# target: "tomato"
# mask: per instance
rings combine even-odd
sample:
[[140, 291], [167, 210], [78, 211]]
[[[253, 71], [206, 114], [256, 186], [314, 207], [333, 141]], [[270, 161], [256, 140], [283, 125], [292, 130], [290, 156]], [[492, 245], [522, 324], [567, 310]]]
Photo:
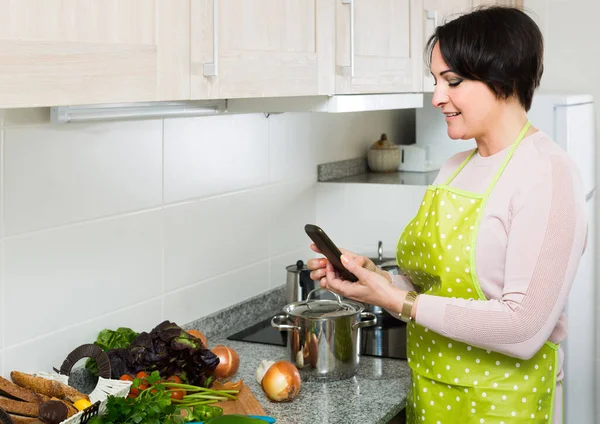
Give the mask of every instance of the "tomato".
[[136, 374], [136, 378], [140, 380], [139, 386], [139, 390], [142, 391], [148, 388], [148, 383], [146, 379], [148, 376], [147, 372], [141, 371]]
[[[139, 389], [132, 387], [130, 387], [129, 397], [134, 397], [135, 399], [139, 393]], [[135, 378], [128, 374], [125, 374], [120, 377], [120, 380], [125, 381], [133, 381], [134, 379]]]
[[180, 377], [175, 375], [168, 377], [166, 381], [169, 382], [180, 384], [182, 383], [182, 381]]
[[186, 393], [184, 390], [171, 390], [171, 399], [178, 400], [182, 400]]

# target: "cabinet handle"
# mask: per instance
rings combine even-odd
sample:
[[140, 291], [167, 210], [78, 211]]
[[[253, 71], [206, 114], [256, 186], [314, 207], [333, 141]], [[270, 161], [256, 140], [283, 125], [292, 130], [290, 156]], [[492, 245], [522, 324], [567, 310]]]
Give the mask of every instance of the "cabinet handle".
[[214, 0], [213, 3], [213, 63], [205, 63], [203, 66], [203, 73], [205, 77], [214, 76], [218, 76], [218, 63], [219, 59], [218, 50], [218, 38], [219, 28], [218, 11], [219, 9], [218, 4], [218, 0]]
[[355, 30], [355, 13], [354, 0], [342, 0], [342, 4], [350, 4], [350, 66], [342, 66], [342, 72], [344, 77], [354, 77], [355, 63], [355, 38], [354, 34]]
[[434, 26], [434, 31], [438, 26], [438, 14], [436, 10], [426, 10], [427, 14], [427, 20], [433, 20]]

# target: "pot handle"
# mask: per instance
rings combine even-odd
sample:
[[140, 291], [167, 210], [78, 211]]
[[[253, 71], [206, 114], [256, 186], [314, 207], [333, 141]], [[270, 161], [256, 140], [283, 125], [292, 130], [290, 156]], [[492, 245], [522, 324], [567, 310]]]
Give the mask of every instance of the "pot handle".
[[287, 321], [289, 316], [285, 315], [277, 315], [272, 318], [271, 323], [272, 327], [273, 327], [280, 331], [287, 331], [296, 329], [300, 331], [300, 327], [292, 325], [286, 324], [281, 324], [282, 321]]
[[353, 324], [353, 329], [373, 326], [377, 324], [377, 317], [374, 313], [368, 312], [361, 312], [360, 316], [361, 320]]

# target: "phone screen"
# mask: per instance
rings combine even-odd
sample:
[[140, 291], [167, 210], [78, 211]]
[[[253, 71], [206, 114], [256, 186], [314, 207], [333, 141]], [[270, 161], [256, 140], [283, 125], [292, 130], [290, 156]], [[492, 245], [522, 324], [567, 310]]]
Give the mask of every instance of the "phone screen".
[[341, 275], [343, 279], [353, 282], [358, 281], [358, 278], [345, 268], [340, 260], [341, 252], [333, 242], [321, 228], [315, 225], [309, 224], [305, 224], [305, 230], [308, 235], [333, 266], [336, 271]]

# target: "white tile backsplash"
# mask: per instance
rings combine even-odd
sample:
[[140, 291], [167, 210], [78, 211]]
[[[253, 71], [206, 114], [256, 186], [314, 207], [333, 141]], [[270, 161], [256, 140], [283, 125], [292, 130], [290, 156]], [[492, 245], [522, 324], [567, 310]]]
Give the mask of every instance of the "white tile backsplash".
[[313, 256], [303, 224], [317, 221], [316, 184], [317, 164], [362, 156], [366, 148], [384, 131], [391, 137], [399, 132], [410, 111], [342, 114], [248, 114], [179, 119], [110, 122], [98, 124], [50, 125], [48, 108], [0, 110], [0, 135], [3, 139], [0, 199], [4, 192], [0, 218], [0, 261], [0, 372], [7, 376], [11, 370], [46, 371], [60, 365], [71, 349], [94, 340], [101, 329], [128, 326], [140, 331], [149, 330], [166, 318], [184, 324], [285, 283], [286, 266]]
[[269, 121], [261, 114], [243, 114], [187, 119], [165, 120], [164, 143], [164, 202], [169, 203], [194, 198], [201, 198], [223, 193], [259, 186], [267, 183], [269, 176]]
[[384, 184], [378, 185], [325, 183], [317, 186], [317, 194], [316, 213], [319, 224], [338, 246], [366, 256], [373, 257], [377, 254], [378, 241], [382, 241], [384, 257], [395, 257], [397, 241], [406, 225], [415, 216], [426, 190], [426, 186], [419, 186]]
[[9, 235], [44, 228], [161, 205], [162, 197], [161, 183], [162, 175], [162, 140], [161, 136], [162, 120], [125, 122], [109, 124], [62, 126], [38, 126], [7, 128], [4, 132], [4, 207], [5, 235]]
[[53, 367], [60, 368], [64, 360], [71, 351], [82, 344], [89, 343], [96, 339], [98, 333], [105, 328], [114, 329], [122, 326], [131, 328], [136, 332], [148, 331], [161, 322], [161, 299], [153, 299], [109, 314], [100, 316], [93, 320], [83, 322], [74, 320], [65, 325], [61, 331], [30, 340], [26, 342], [4, 349], [4, 362], [2, 370], [3, 375], [8, 376], [13, 369], [31, 373], [42, 370], [50, 373]]
[[310, 240], [304, 230], [304, 225], [308, 223], [314, 223], [316, 218], [315, 211], [315, 183], [312, 178], [273, 186], [270, 190], [269, 208], [271, 216], [270, 229], [269, 233], [271, 238], [270, 256], [276, 256], [306, 246]]
[[225, 307], [233, 305], [265, 291], [269, 290], [269, 261], [265, 260], [243, 268], [233, 266], [231, 272], [216, 277], [165, 295], [164, 302], [164, 315], [173, 321], [183, 323], [193, 321], [199, 317], [213, 313]]
[[315, 169], [317, 165], [317, 145], [312, 141], [311, 124], [314, 115], [303, 113], [290, 113], [270, 115], [270, 159], [269, 163], [270, 169], [270, 182], [276, 182], [315, 175]]
[[23, 342], [30, 338], [57, 331], [66, 326], [90, 319], [162, 295], [161, 266], [161, 210], [145, 212], [4, 239], [4, 292], [2, 308], [6, 317], [26, 317], [26, 319], [11, 319], [9, 325], [5, 325], [4, 339], [7, 346]]
[[164, 212], [165, 238], [164, 243], [164, 287], [167, 292], [261, 261], [267, 260], [269, 256], [269, 223], [268, 190], [263, 188], [255, 190], [241, 192], [165, 207]]

